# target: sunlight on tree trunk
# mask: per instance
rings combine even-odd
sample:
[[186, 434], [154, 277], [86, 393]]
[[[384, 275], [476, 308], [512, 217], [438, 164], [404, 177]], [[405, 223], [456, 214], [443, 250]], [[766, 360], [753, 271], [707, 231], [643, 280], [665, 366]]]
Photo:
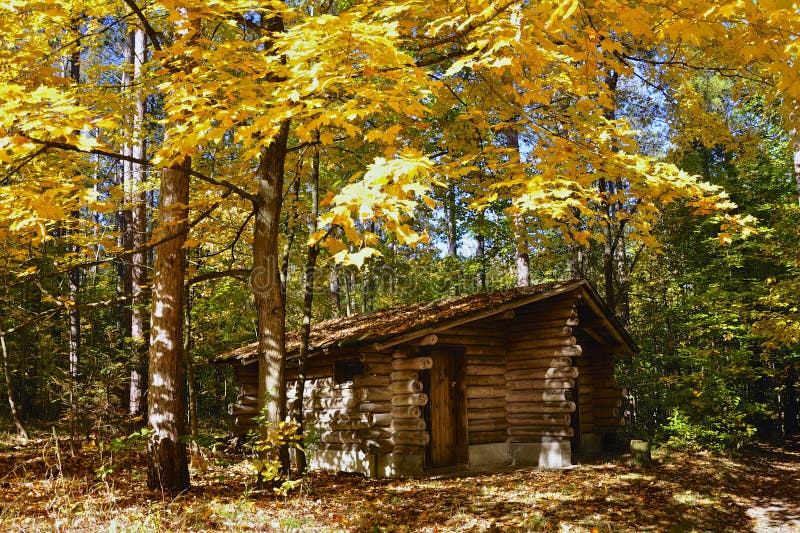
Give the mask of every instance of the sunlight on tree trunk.
[[183, 315], [183, 298], [186, 263], [183, 247], [186, 237], [189, 194], [189, 173], [191, 161], [187, 156], [181, 166], [162, 170], [160, 193], [161, 201], [159, 223], [164, 236], [175, 236], [157, 245], [155, 255], [152, 298], [148, 404], [148, 425], [153, 432], [148, 445], [148, 488], [178, 494], [190, 486], [185, 442], [180, 438], [185, 434], [184, 427]]
[[8, 354], [4, 335], [0, 335], [0, 348], [2, 348], [3, 365], [5, 381], [7, 392], [7, 397], [12, 417], [19, 436], [25, 439], [29, 438], [28, 434], [22, 423], [15, 401], [14, 402], [13, 383], [8, 358]]

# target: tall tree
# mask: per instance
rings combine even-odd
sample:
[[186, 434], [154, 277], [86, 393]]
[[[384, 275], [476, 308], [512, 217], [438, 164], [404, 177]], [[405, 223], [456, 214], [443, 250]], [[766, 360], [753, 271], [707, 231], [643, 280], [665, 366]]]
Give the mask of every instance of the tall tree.
[[161, 171], [159, 225], [163, 241], [156, 246], [152, 290], [151, 330], [149, 356], [148, 425], [152, 433], [148, 443], [148, 487], [152, 490], [161, 490], [172, 493], [185, 491], [189, 486], [189, 475], [185, 441], [181, 440], [185, 432], [184, 408], [183, 335], [183, 304], [186, 264], [183, 246], [186, 239], [189, 196], [189, 174], [192, 159], [186, 157], [181, 164]]

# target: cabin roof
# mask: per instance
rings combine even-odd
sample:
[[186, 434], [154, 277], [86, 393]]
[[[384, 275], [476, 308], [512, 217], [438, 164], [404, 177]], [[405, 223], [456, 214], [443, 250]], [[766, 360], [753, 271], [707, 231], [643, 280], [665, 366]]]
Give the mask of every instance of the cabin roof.
[[[592, 286], [586, 280], [574, 280], [563, 282], [554, 282], [525, 287], [518, 287], [491, 292], [467, 295], [391, 308], [374, 312], [328, 320], [312, 325], [309, 341], [309, 356], [349, 346], [373, 344], [378, 350], [415, 339], [437, 330], [441, 330], [461, 324], [491, 317], [530, 303], [544, 300], [575, 291], [581, 291], [589, 300], [595, 314], [600, 315], [613, 337], [630, 352], [636, 351], [637, 347], [627, 332], [608, 310]], [[218, 356], [214, 362], [246, 362], [257, 358], [257, 341]], [[287, 356], [295, 355], [300, 346], [300, 332], [287, 332], [285, 341]]]

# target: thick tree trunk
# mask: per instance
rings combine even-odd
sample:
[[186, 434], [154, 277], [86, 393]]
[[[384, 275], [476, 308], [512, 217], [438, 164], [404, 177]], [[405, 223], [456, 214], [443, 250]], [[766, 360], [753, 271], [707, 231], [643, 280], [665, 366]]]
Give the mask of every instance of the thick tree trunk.
[[158, 245], [155, 252], [152, 298], [149, 374], [148, 419], [149, 428], [154, 432], [150, 439], [148, 449], [148, 488], [176, 494], [189, 488], [189, 476], [185, 443], [181, 440], [184, 430], [183, 319], [183, 301], [186, 264], [183, 247], [186, 237], [189, 194], [189, 173], [191, 160], [187, 157], [181, 166], [164, 169], [161, 175], [159, 225], [164, 236], [175, 236]]
[[[130, 334], [132, 341], [129, 411], [133, 417], [144, 413], [144, 403], [143, 399], [146, 382], [148, 343], [148, 333], [147, 296], [144, 290], [148, 283], [147, 264], [147, 254], [144, 248], [147, 241], [147, 197], [145, 189], [146, 178], [144, 165], [132, 162], [131, 169], [132, 204], [130, 225], [131, 245], [134, 252], [131, 257], [131, 319]], [[131, 155], [141, 161], [145, 156], [145, 134], [144, 130], [145, 108], [145, 97], [140, 91], [136, 99], [136, 110], [133, 123], [133, 138]], [[145, 32], [137, 29], [134, 34], [134, 80], [139, 80], [142, 75], [142, 67], [146, 60], [147, 46]]]
[[285, 419], [286, 412], [285, 389], [283, 381], [285, 347], [284, 342], [284, 296], [281, 289], [278, 261], [279, 257], [279, 228], [284, 176], [284, 166], [289, 128], [289, 122], [285, 121], [270, 145], [261, 149], [261, 160], [257, 175], [258, 187], [255, 209], [253, 252], [252, 288], [255, 300], [258, 327], [259, 391], [259, 407], [263, 409], [270, 426]]
[[8, 354], [4, 336], [0, 335], [0, 348], [2, 348], [3, 365], [5, 381], [7, 392], [7, 397], [12, 417], [19, 436], [25, 439], [28, 439], [28, 434], [23, 424], [14, 400], [13, 383], [8, 358]]

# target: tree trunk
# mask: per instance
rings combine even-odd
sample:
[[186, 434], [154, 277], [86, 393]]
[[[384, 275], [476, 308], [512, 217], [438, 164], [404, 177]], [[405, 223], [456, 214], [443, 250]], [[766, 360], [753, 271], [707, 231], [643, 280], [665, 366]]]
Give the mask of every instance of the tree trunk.
[[183, 245], [186, 239], [189, 193], [189, 173], [191, 161], [187, 156], [182, 165], [161, 170], [159, 225], [165, 236], [175, 236], [157, 245], [155, 252], [152, 298], [149, 375], [151, 376], [148, 401], [148, 424], [153, 433], [149, 441], [148, 452], [148, 488], [173, 494], [185, 491], [190, 486], [185, 442], [181, 438], [184, 434], [183, 317], [182, 311], [186, 265]]
[[278, 264], [279, 254], [278, 240], [284, 176], [284, 166], [289, 128], [289, 121], [284, 121], [270, 145], [261, 149], [261, 160], [257, 175], [258, 189], [256, 198], [253, 251], [253, 268], [251, 282], [255, 300], [258, 328], [259, 396], [259, 407], [263, 410], [267, 420], [271, 426], [285, 419], [286, 403], [283, 379], [285, 347], [284, 342], [284, 297], [281, 287]]
[[796, 183], [796, 187], [798, 196], [798, 203], [800, 203], [800, 140], [796, 140], [793, 145], [794, 151], [794, 170]]
[[197, 402], [197, 386], [195, 374], [195, 369], [191, 350], [192, 346], [192, 331], [191, 310], [192, 306], [191, 293], [191, 289], [189, 285], [185, 283], [184, 296], [184, 343], [183, 348], [185, 361], [187, 389], [188, 395], [188, 409], [189, 431], [192, 438], [193, 451], [196, 444], [198, 435]]
[[[302, 401], [304, 397], [305, 381], [305, 360], [308, 353], [314, 291], [314, 280], [316, 269], [316, 264], [319, 251], [319, 243], [315, 243], [307, 248], [307, 258], [303, 281], [303, 313], [300, 331], [300, 346], [298, 358], [298, 373], [296, 397], [300, 399], [300, 407], [298, 411], [297, 422], [303, 432], [303, 410]], [[319, 167], [320, 163], [319, 146], [317, 145], [314, 155], [311, 178], [311, 186], [310, 211], [308, 217], [308, 235], [314, 235], [317, 230], [317, 221], [319, 213]], [[298, 449], [298, 470], [303, 473], [307, 467], [307, 460], [303, 449]]]
[[447, 250], [447, 257], [457, 258], [458, 237], [457, 228], [457, 216], [456, 209], [457, 203], [455, 186], [451, 184], [448, 187], [446, 194], [446, 204], [447, 224], [446, 235], [448, 252]]
[[[513, 213], [511, 216], [511, 223], [513, 232], [515, 251], [516, 277], [516, 287], [525, 287], [530, 286], [530, 275], [529, 252], [527, 244], [527, 233], [521, 213]], [[514, 127], [510, 126], [503, 129], [503, 135], [506, 146], [509, 150], [509, 157], [513, 163], [520, 164], [521, 159], [520, 154], [519, 133]]]
[[798, 420], [798, 402], [796, 384], [797, 386], [797, 374], [792, 367], [788, 372], [784, 383], [785, 389], [783, 397], [784, 427], [784, 435], [794, 435], [800, 433], [800, 420]]
[[340, 318], [342, 309], [339, 276], [339, 266], [334, 264], [331, 268], [329, 276], [329, 286], [332, 310], [333, 318]]
[[5, 381], [7, 390], [7, 397], [12, 417], [19, 436], [25, 439], [29, 438], [28, 434], [21, 421], [21, 419], [14, 400], [13, 385], [9, 363], [7, 349], [5, 341], [5, 336], [0, 335], [0, 348], [2, 348], [3, 365]]
[[478, 220], [475, 233], [476, 245], [475, 257], [478, 262], [478, 269], [477, 280], [480, 292], [485, 292], [487, 288], [486, 279], [485, 241], [485, 237], [483, 234], [483, 213], [481, 212], [478, 216]]
[[297, 221], [299, 214], [299, 208], [300, 180], [298, 176], [294, 183], [293, 190], [294, 203], [291, 212], [287, 217], [288, 234], [287, 234], [283, 250], [281, 262], [281, 270], [280, 274], [283, 294], [286, 294], [289, 272], [290, 255], [292, 246], [295, 239], [297, 227]]
[[[130, 334], [132, 341], [129, 412], [133, 417], [144, 413], [143, 395], [146, 384], [148, 337], [147, 295], [144, 291], [148, 281], [147, 266], [147, 254], [144, 248], [147, 241], [147, 197], [145, 189], [146, 178], [144, 165], [137, 163], [131, 163], [131, 186], [132, 204], [130, 224], [131, 245], [134, 252], [131, 257], [131, 319]], [[139, 160], [145, 159], [145, 134], [144, 130], [145, 108], [145, 98], [140, 90], [136, 99], [136, 111], [133, 122], [131, 156]], [[133, 80], [140, 80], [142, 76], [142, 66], [146, 62], [147, 44], [144, 31], [137, 29], [134, 33], [134, 59]]]
[[[81, 340], [79, 298], [81, 275], [80, 269], [76, 267], [69, 270], [68, 275], [69, 299], [72, 303], [69, 309], [69, 331], [68, 362], [70, 378], [70, 389], [69, 393], [70, 403], [70, 409], [75, 410], [77, 406], [75, 397], [78, 378]], [[79, 49], [72, 54], [70, 61], [70, 77], [76, 84], [80, 84], [81, 56]], [[77, 222], [80, 216], [80, 211], [74, 211], [71, 217]], [[76, 255], [80, 253], [80, 245], [73, 245], [72, 250]]]

